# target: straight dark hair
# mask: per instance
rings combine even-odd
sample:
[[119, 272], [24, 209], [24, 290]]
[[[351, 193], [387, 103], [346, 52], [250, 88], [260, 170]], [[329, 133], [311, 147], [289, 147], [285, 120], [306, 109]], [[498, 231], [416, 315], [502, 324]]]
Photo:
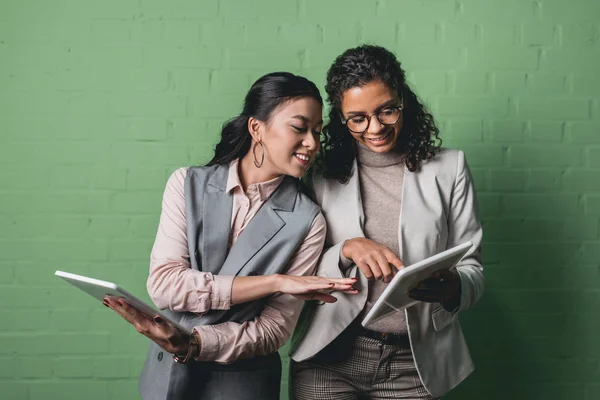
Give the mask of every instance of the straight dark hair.
[[216, 146], [213, 158], [207, 165], [228, 164], [233, 160], [245, 156], [250, 149], [252, 138], [248, 130], [248, 123], [250, 116], [266, 123], [270, 119], [274, 111], [279, 107], [294, 99], [305, 97], [313, 98], [323, 105], [323, 101], [319, 91], [315, 84], [304, 77], [285, 72], [276, 72], [267, 74], [261, 77], [253, 84], [245, 97], [243, 109], [240, 115], [226, 122], [222, 128], [220, 141]]

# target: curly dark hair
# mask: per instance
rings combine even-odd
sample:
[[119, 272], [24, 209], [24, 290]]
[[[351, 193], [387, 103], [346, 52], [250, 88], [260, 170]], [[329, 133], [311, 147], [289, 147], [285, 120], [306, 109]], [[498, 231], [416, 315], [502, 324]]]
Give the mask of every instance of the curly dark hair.
[[404, 99], [403, 122], [402, 132], [396, 145], [395, 150], [406, 155], [405, 162], [410, 171], [416, 171], [423, 161], [433, 158], [440, 148], [442, 141], [439, 137], [439, 131], [432, 116], [406, 82], [405, 73], [395, 55], [383, 47], [372, 45], [362, 45], [347, 50], [335, 59], [327, 74], [326, 90], [330, 107], [329, 120], [324, 128], [318, 164], [325, 178], [345, 181], [349, 178], [356, 152], [356, 142], [342, 121], [341, 104], [343, 95], [347, 90], [375, 81], [380, 81], [402, 94]]

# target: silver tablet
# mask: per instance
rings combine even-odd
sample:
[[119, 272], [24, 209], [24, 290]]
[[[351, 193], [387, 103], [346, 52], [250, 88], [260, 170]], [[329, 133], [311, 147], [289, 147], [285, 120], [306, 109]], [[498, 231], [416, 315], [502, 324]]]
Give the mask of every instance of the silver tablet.
[[462, 258], [473, 245], [470, 241], [439, 253], [433, 256], [401, 269], [393, 278], [361, 323], [365, 327], [391, 314], [405, 309], [419, 302], [409, 297], [409, 291], [416, 287], [423, 280], [430, 277], [435, 272], [439, 270], [452, 269]]
[[151, 318], [157, 315], [170, 323], [182, 332], [187, 334], [191, 334], [192, 330], [181, 325], [163, 313], [134, 296], [114, 283], [100, 280], [84, 276], [57, 270], [55, 275], [94, 297], [102, 302], [105, 296], [109, 295], [122, 298], [130, 305]]

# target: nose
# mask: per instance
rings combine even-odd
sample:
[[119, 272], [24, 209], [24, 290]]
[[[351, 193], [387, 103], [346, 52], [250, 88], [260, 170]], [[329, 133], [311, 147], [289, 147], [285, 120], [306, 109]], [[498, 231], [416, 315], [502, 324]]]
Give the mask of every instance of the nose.
[[319, 148], [317, 147], [320, 146], [319, 137], [318, 135], [311, 133], [313, 132], [308, 132], [303, 141], [302, 145], [310, 150], [314, 150]]
[[372, 115], [370, 119], [369, 125], [367, 131], [367, 133], [372, 134], [376, 134], [380, 132], [384, 129], [385, 126], [377, 119], [375, 115]]

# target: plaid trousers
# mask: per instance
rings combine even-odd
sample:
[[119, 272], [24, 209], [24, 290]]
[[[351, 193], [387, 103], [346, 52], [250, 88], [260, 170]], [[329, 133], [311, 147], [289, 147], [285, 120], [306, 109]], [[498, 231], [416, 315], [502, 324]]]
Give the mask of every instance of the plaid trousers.
[[393, 399], [435, 400], [424, 387], [418, 374], [410, 348], [404, 348], [397, 346], [384, 344], [375, 339], [357, 336], [352, 347], [351, 355], [343, 361], [335, 362], [328, 362], [311, 360], [300, 362], [291, 361], [290, 370], [290, 396], [292, 400], [332, 400]]

